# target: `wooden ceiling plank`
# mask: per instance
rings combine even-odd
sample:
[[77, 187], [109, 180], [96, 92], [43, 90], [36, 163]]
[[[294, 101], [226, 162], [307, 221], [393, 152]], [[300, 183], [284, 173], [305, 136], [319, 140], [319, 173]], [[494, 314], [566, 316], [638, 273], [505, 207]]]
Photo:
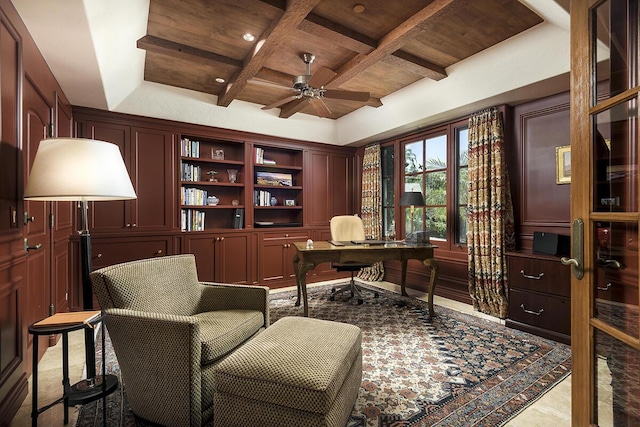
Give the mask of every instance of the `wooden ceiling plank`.
[[241, 61], [211, 52], [203, 50], [150, 35], [146, 35], [137, 41], [137, 47], [149, 51], [162, 54], [171, 57], [183, 59], [205, 65], [210, 65], [213, 63], [220, 63], [240, 68], [243, 64]]
[[292, 35], [299, 25], [321, 0], [290, 0], [286, 10], [277, 22], [273, 21], [272, 25], [268, 28], [255, 45], [255, 49], [245, 60], [244, 66], [232, 79], [226, 87], [225, 93], [219, 95], [217, 105], [227, 107], [245, 87], [249, 79], [253, 78], [260, 70], [269, 56]]
[[395, 28], [382, 38], [377, 48], [372, 52], [366, 55], [357, 55], [341, 67], [336, 78], [326, 86], [329, 88], [335, 88], [345, 83], [355, 77], [367, 68], [396, 51], [423, 31], [421, 25], [426, 21], [442, 11], [453, 3], [456, 0], [435, 0]]
[[341, 46], [354, 52], [365, 54], [372, 52], [377, 47], [377, 41], [341, 25], [314, 14], [311, 14], [300, 24], [299, 29], [305, 32], [337, 45]]

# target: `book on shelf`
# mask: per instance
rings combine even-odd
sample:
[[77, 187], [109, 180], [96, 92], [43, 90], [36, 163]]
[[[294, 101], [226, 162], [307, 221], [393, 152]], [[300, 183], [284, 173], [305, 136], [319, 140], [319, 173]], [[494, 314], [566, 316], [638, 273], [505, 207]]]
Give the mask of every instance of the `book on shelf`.
[[99, 309], [94, 311], [63, 312], [52, 315], [33, 324], [33, 327], [40, 327], [71, 326], [84, 324], [88, 324], [100, 316], [101, 312]]
[[199, 154], [200, 142], [191, 140], [188, 138], [181, 138], [181, 156], [185, 157], [200, 158]]
[[255, 163], [258, 164], [262, 164], [264, 161], [264, 151], [263, 149], [259, 147], [255, 147]]

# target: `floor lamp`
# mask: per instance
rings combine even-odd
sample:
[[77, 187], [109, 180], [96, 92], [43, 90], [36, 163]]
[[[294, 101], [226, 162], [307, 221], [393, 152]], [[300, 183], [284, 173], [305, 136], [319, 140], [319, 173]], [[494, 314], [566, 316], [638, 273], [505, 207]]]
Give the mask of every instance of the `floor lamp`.
[[[78, 201], [81, 205], [80, 249], [83, 299], [83, 310], [93, 310], [92, 288], [89, 276], [91, 269], [91, 242], [87, 214], [89, 201], [102, 201], [135, 199], [136, 195], [119, 149], [115, 144], [97, 140], [73, 138], [52, 138], [41, 141], [33, 163], [24, 196], [24, 200], [43, 201]], [[87, 379], [75, 385], [79, 390], [90, 389], [105, 382], [110, 383], [113, 379], [95, 375], [95, 343], [92, 329], [88, 328], [85, 331], [85, 345], [87, 372]]]
[[401, 206], [410, 206], [409, 213], [411, 221], [411, 235], [414, 231], [415, 215], [415, 206], [425, 206], [425, 201], [422, 192], [411, 191], [403, 193], [400, 199], [399, 204]]

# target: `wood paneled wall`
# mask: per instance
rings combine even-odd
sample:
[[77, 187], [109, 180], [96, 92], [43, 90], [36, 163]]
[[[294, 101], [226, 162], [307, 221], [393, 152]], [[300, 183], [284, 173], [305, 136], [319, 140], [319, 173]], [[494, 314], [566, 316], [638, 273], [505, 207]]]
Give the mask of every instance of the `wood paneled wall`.
[[570, 145], [569, 124], [569, 93], [565, 92], [514, 107], [514, 149], [511, 160], [512, 182], [512, 191], [516, 220], [519, 249], [531, 249], [534, 231], [549, 232], [570, 235], [570, 184], [556, 184], [556, 147]]

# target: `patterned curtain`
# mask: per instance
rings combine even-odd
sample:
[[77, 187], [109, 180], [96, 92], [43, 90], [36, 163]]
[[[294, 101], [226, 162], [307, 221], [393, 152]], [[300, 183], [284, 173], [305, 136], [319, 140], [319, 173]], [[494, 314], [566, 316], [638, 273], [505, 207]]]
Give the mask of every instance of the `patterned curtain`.
[[[382, 239], [382, 216], [381, 181], [381, 151], [379, 143], [365, 148], [363, 160], [362, 185], [361, 217], [363, 221], [365, 229], [365, 234], [367, 239]], [[379, 262], [370, 267], [360, 270], [358, 277], [364, 280], [371, 281], [381, 281], [384, 275], [383, 263]]]
[[513, 210], [504, 152], [504, 138], [502, 112], [495, 107], [475, 114], [469, 119], [468, 184], [468, 229], [467, 233], [469, 290], [474, 308], [480, 311], [503, 319], [507, 317], [508, 295], [508, 283], [506, 258], [504, 252], [515, 249], [515, 236]]

